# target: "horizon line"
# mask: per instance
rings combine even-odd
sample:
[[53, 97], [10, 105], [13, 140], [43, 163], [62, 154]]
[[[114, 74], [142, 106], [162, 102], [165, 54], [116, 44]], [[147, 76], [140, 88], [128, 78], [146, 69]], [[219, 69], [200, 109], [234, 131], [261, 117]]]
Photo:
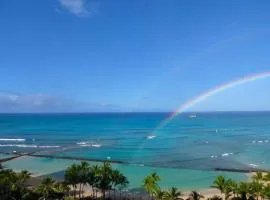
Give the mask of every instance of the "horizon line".
[[[129, 114], [135, 113], [133, 114], [140, 113], [171, 113], [172, 111], [133, 111], [117, 111], [119, 112], [111, 111], [113, 112], [107, 111], [93, 112], [89, 111], [81, 112], [70, 112], [66, 111], [68, 112], [0, 112], [0, 115], [5, 114], [126, 114], [124, 113]], [[216, 110], [214, 111], [190, 111], [182, 112], [182, 114], [187, 114], [206, 113], [232, 113], [239, 112], [237, 113], [246, 112], [270, 112], [270, 110], [229, 110], [225, 111], [221, 110]]]

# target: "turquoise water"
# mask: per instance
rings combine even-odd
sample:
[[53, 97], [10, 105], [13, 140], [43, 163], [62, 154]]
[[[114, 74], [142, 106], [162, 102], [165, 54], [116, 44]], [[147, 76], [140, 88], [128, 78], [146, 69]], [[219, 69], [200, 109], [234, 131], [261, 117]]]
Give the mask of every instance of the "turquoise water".
[[[239, 173], [222, 172], [222, 173], [211, 171], [206, 171], [183, 169], [168, 168], [152, 167], [137, 166], [122, 164], [113, 164], [114, 168], [118, 169], [126, 175], [130, 181], [129, 187], [130, 189], [139, 188], [142, 186], [142, 181], [149, 173], [153, 172], [157, 172], [161, 176], [162, 180], [160, 186], [166, 188], [174, 186], [183, 189], [196, 189], [205, 188], [210, 186], [217, 175], [224, 175], [229, 178], [232, 178], [238, 180], [243, 180], [247, 178], [247, 175]], [[16, 171], [25, 170], [31, 171], [33, 175], [39, 176], [42, 175], [51, 174], [64, 170], [69, 166], [74, 163], [78, 163], [78, 161], [74, 161], [58, 159], [39, 158], [27, 157], [28, 156], [7, 162], [4, 166], [8, 168], [12, 168]], [[63, 178], [63, 174], [61, 171], [60, 176], [58, 172], [56, 176], [58, 178]], [[96, 162], [88, 162], [91, 164], [101, 164]]]
[[[4, 114], [0, 115], [0, 152], [8, 152], [17, 151], [30, 152], [35, 151], [41, 154], [73, 156], [92, 158], [117, 160], [129, 163], [129, 165], [114, 165], [123, 171], [129, 178], [131, 183], [130, 187], [139, 187], [144, 176], [151, 171], [157, 171], [162, 177], [162, 186], [167, 187], [173, 185], [184, 188], [195, 188], [208, 187], [217, 174], [213, 170], [218, 167], [227, 168], [249, 168], [256, 167], [270, 170], [270, 112], [230, 112], [228, 113], [196, 113], [197, 117], [192, 117], [188, 114], [182, 114], [165, 126], [158, 130], [154, 129], [168, 116], [168, 113], [85, 114]], [[37, 174], [45, 174], [63, 170], [74, 161], [27, 157], [7, 162], [6, 165], [17, 170], [27, 169]], [[239, 180], [247, 178], [244, 174], [232, 173], [225, 174]]]

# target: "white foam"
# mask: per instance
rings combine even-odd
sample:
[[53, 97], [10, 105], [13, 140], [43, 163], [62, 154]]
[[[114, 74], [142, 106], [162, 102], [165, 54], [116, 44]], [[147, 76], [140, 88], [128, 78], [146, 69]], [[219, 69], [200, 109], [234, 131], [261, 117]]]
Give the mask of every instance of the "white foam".
[[81, 147], [92, 147], [99, 148], [103, 145], [99, 144], [91, 144], [83, 143], [85, 144], [80, 144]]
[[154, 135], [150, 135], [146, 137], [148, 138], [146, 139], [153, 139], [157, 137]]
[[86, 142], [79, 142], [75, 144], [82, 145], [86, 145], [88, 143]]
[[252, 143], [268, 143], [270, 141], [268, 140], [257, 140], [259, 141], [253, 140]]
[[24, 142], [25, 140], [26, 139], [18, 138], [0, 138], [0, 141], [11, 141], [20, 142]]
[[252, 164], [248, 164], [249, 166], [254, 167], [258, 167], [259, 165], [254, 164], [250, 163]]
[[34, 145], [30, 145], [20, 144], [22, 145], [14, 144], [0, 144], [0, 147], [11, 147], [26, 148], [58, 148], [61, 146], [42, 146]]
[[97, 147], [98, 148], [102, 146], [103, 145], [97, 144], [92, 144], [92, 147]]
[[217, 158], [219, 156], [213, 155], [211, 155], [211, 158]]
[[231, 155], [233, 155], [233, 153], [224, 153], [220, 156], [225, 157]]

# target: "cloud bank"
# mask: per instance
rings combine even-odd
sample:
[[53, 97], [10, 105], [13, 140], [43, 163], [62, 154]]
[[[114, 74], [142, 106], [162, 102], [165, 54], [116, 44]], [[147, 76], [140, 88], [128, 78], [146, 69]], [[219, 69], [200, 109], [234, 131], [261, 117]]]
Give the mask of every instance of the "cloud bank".
[[0, 113], [48, 113], [71, 112], [115, 112], [122, 111], [122, 108], [120, 106], [107, 104], [92, 103], [80, 102], [60, 97], [43, 94], [39, 93], [40, 94], [20, 94], [5, 92], [0, 92]]

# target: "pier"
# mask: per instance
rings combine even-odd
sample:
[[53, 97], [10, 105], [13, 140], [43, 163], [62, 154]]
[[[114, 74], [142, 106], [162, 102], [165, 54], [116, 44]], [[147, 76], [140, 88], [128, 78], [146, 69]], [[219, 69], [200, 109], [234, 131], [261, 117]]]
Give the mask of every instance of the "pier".
[[262, 169], [252, 168], [243, 169], [229, 168], [216, 168], [213, 170], [217, 171], [230, 172], [246, 173], [259, 172], [257, 171], [262, 172], [269, 172], [269, 170]]

